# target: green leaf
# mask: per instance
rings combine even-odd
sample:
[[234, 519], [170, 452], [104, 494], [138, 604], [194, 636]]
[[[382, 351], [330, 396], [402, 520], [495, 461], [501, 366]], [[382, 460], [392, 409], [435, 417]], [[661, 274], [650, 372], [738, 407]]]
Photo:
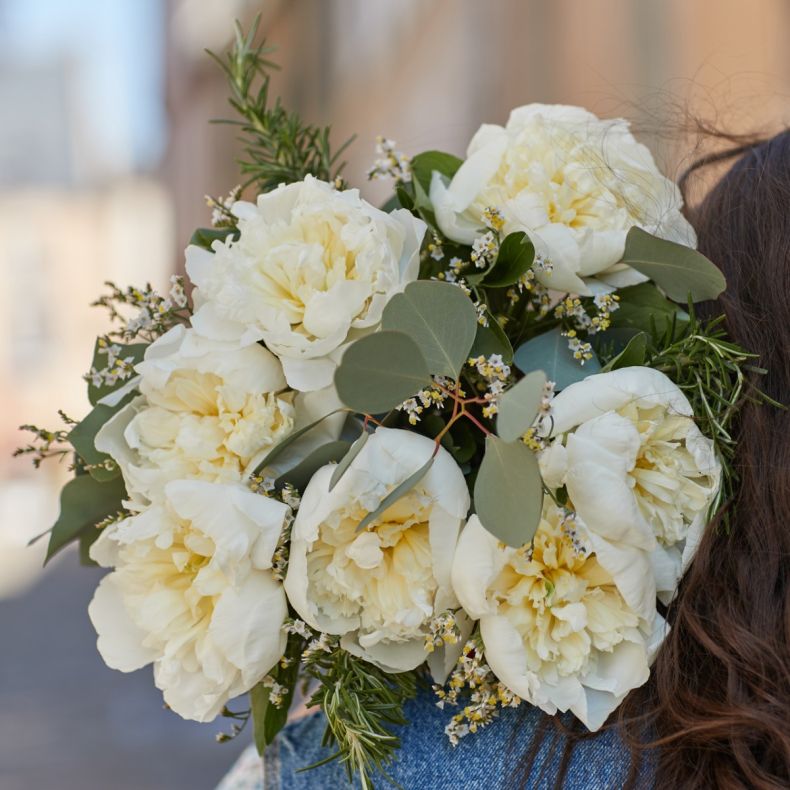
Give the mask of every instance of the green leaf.
[[112, 416], [130, 400], [129, 395], [115, 406], [99, 405], [95, 406], [91, 412], [71, 430], [67, 438], [85, 464], [94, 468], [88, 469], [89, 474], [99, 481], [105, 481], [115, 478], [121, 473], [117, 465], [113, 464], [110, 470], [101, 465], [112, 460], [109, 455], [95, 449], [95, 438], [97, 433]]
[[486, 451], [475, 482], [474, 493], [475, 510], [483, 526], [494, 536], [509, 546], [520, 547], [532, 539], [540, 522], [543, 498], [543, 489], [536, 455], [521, 442], [509, 443], [494, 435], [486, 437]]
[[518, 440], [532, 425], [538, 413], [545, 387], [546, 377], [543, 371], [533, 371], [527, 375], [503, 394], [499, 401], [497, 416], [497, 434], [506, 442], [512, 442]]
[[79, 557], [81, 565], [87, 567], [98, 567], [98, 563], [91, 558], [89, 553], [91, 547], [100, 534], [100, 530], [96, 529], [87, 529], [80, 534], [78, 539], [79, 543]]
[[332, 491], [365, 445], [371, 434], [366, 429], [355, 442], [349, 447], [348, 451], [338, 463], [330, 479], [328, 490]]
[[595, 355], [582, 366], [569, 350], [567, 338], [562, 336], [560, 327], [556, 327], [548, 332], [541, 334], [521, 345], [515, 352], [513, 359], [514, 363], [522, 372], [527, 373], [536, 370], [543, 370], [547, 378], [555, 383], [557, 390], [563, 389], [576, 381], [601, 371], [601, 365]]
[[655, 322], [657, 329], [662, 330], [676, 316], [684, 320], [688, 320], [688, 315], [677, 305], [669, 300], [651, 283], [642, 283], [618, 291], [619, 301], [619, 308], [611, 315], [611, 325], [615, 328], [631, 328], [644, 331], [651, 331], [651, 320]]
[[[135, 365], [142, 360], [148, 344], [144, 343], [125, 344], [112, 342], [122, 350], [117, 356], [122, 359], [132, 358], [131, 364]], [[88, 387], [88, 398], [91, 405], [96, 405], [98, 401], [126, 384], [129, 379], [119, 380], [113, 385], [104, 385], [97, 387], [89, 382]], [[106, 368], [108, 358], [106, 354], [101, 353], [100, 339], [96, 340], [91, 366], [97, 370]]]
[[633, 337], [632, 337], [624, 349], [603, 368], [604, 372], [632, 366], [639, 366], [644, 365], [647, 349], [647, 336], [645, 332], [641, 332]]
[[463, 160], [451, 154], [434, 150], [430, 150], [417, 155], [411, 160], [411, 168], [414, 179], [428, 194], [433, 172], [438, 171], [447, 178], [451, 179], [463, 163]]
[[405, 333], [394, 331], [381, 331], [360, 338], [348, 347], [335, 374], [335, 383], [339, 399], [354, 412], [376, 414], [388, 411], [412, 396], [432, 382], [426, 361], [415, 341]]
[[325, 419], [337, 413], [346, 410], [342, 408], [338, 408], [326, 414], [309, 424], [299, 429], [294, 431], [279, 443], [259, 462], [252, 474], [259, 474], [268, 466], [274, 463], [291, 444], [318, 425]]
[[60, 514], [52, 529], [45, 559], [45, 564], [64, 547], [79, 537], [83, 532], [93, 527], [104, 518], [122, 509], [122, 500], [127, 496], [122, 478], [116, 478], [102, 484], [89, 475], [81, 474], [69, 481], [61, 491], [60, 502]]
[[436, 455], [432, 455], [427, 462], [384, 497], [377, 508], [366, 515], [358, 525], [356, 531], [361, 532], [370, 524], [378, 518], [390, 507], [412, 489], [427, 473], [433, 464]]
[[478, 324], [475, 339], [469, 357], [476, 357], [481, 355], [487, 358], [493, 354], [500, 354], [507, 365], [513, 361], [513, 349], [508, 337], [499, 323], [487, 309], [486, 316], [488, 320], [488, 327]]
[[716, 266], [698, 251], [673, 242], [658, 238], [637, 227], [633, 227], [628, 233], [622, 261], [651, 279], [673, 300], [685, 303], [690, 296], [693, 302], [703, 301], [717, 298], [726, 288], [725, 277]]
[[437, 281], [416, 281], [407, 285], [404, 291], [392, 297], [383, 311], [382, 320], [383, 329], [403, 332], [411, 337], [419, 347], [431, 373], [456, 379], [460, 374], [476, 335], [477, 315], [474, 306], [462, 289], [454, 285]]
[[212, 245], [215, 240], [224, 241], [228, 236], [232, 236], [233, 240], [239, 237], [239, 232], [236, 228], [228, 227], [226, 228], [199, 228], [195, 230], [190, 240], [189, 244], [201, 247], [208, 250], [212, 250]]
[[277, 478], [275, 482], [279, 485], [289, 483], [302, 492], [317, 470], [330, 463], [335, 463], [343, 459], [351, 446], [349, 442], [340, 440], [330, 442], [317, 448], [299, 463]]
[[508, 235], [502, 242], [495, 262], [492, 268], [483, 278], [483, 284], [488, 287], [506, 287], [515, 284], [530, 268], [534, 264], [535, 248], [528, 236], [523, 232], [519, 231]]

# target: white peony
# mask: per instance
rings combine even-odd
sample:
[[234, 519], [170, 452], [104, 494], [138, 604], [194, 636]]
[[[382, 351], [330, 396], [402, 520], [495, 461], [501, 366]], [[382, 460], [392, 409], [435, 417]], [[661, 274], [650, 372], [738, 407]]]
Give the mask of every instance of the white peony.
[[433, 174], [430, 195], [439, 227], [448, 238], [469, 245], [482, 233], [484, 209], [497, 207], [504, 216], [504, 233], [526, 231], [539, 253], [552, 263], [552, 271], [536, 271], [538, 279], [549, 288], [589, 296], [592, 277], [609, 287], [621, 287], [648, 279], [620, 262], [628, 229], [635, 225], [658, 236], [690, 246], [697, 246], [694, 231], [681, 213], [682, 199], [677, 185], [660, 174], [648, 149], [635, 141], [625, 120], [601, 120], [584, 109], [570, 106], [533, 104], [513, 109], [506, 127], [483, 124], [470, 142], [466, 159], [449, 184], [437, 171]]
[[460, 537], [451, 573], [455, 592], [468, 615], [479, 620], [486, 661], [498, 679], [516, 694], [550, 714], [570, 710], [591, 730], [597, 730], [630, 690], [647, 681], [650, 663], [665, 626], [658, 615], [646, 622], [626, 602], [610, 574], [602, 567], [586, 540], [583, 528], [547, 498], [533, 545], [517, 549], [506, 546], [485, 530], [476, 515], [471, 517]]
[[168, 481], [187, 478], [221, 482], [237, 482], [264, 454], [292, 431], [295, 423], [294, 393], [284, 391], [286, 384], [279, 361], [273, 354], [257, 344], [239, 348], [208, 340], [181, 326], [175, 326], [146, 349], [145, 360], [138, 364], [140, 396], [123, 408], [97, 432], [96, 448], [108, 453], [119, 463], [130, 497], [143, 504], [158, 499]]
[[304, 181], [284, 186], [259, 197], [256, 205], [238, 201], [233, 208], [241, 235], [237, 241], [213, 242], [213, 253], [197, 247], [187, 248], [187, 271], [197, 287], [193, 325], [205, 336], [245, 344], [263, 339], [267, 347], [281, 358], [289, 385], [301, 391], [315, 390], [329, 385], [350, 332], [368, 330], [378, 325], [386, 302], [418, 276], [419, 250], [426, 225], [403, 209], [386, 214], [360, 198], [358, 190], [337, 191], [329, 184], [308, 176]]
[[[541, 469], [546, 485], [555, 489], [565, 485], [571, 505], [590, 529], [590, 537], [600, 561], [619, 580], [630, 576], [631, 567], [642, 567], [646, 578], [655, 574], [656, 588], [664, 600], [670, 598], [699, 541], [710, 505], [719, 491], [721, 469], [711, 440], [703, 436], [694, 422], [691, 406], [682, 391], [661, 372], [646, 367], [633, 367], [591, 376], [564, 389], [552, 400], [553, 442], [541, 457]], [[626, 598], [637, 611], [644, 612], [651, 608], [654, 592], [648, 583], [635, 579], [632, 587], [622, 584]]]
[[[448, 452], [441, 448], [425, 477], [362, 532], [356, 532], [361, 519], [377, 508], [385, 496], [428, 461], [434, 450], [434, 441], [405, 430], [378, 428], [331, 492], [327, 489], [334, 465], [319, 469], [306, 488], [292, 531], [289, 565], [285, 586], [290, 602], [304, 620], [318, 630], [342, 636], [342, 646], [389, 671], [413, 670], [426, 659], [425, 639], [433, 617], [458, 606], [450, 581], [452, 557], [459, 532], [469, 506], [469, 496], [463, 474]], [[443, 680], [458, 655], [450, 655], [451, 651], [431, 653], [428, 659], [435, 676]]]
[[91, 557], [101, 565], [115, 569], [100, 582], [88, 611], [98, 635], [98, 649], [108, 666], [128, 673], [153, 662], [155, 682], [168, 705], [182, 717], [206, 722], [216, 717], [229, 699], [248, 690], [265, 676], [282, 655], [286, 639], [282, 627], [288, 611], [283, 587], [271, 576], [271, 559], [289, 509], [282, 503], [250, 492], [242, 486], [175, 480], [167, 485], [163, 501], [132, 517], [106, 527], [91, 548]]

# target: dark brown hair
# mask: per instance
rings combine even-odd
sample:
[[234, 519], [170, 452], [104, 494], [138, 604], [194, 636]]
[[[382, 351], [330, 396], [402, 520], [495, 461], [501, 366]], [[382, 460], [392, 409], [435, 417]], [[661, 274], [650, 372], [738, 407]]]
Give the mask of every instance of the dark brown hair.
[[[653, 734], [647, 747], [657, 747], [657, 785], [675, 788], [770, 789], [790, 787], [790, 412], [771, 406], [746, 402], [740, 414], [735, 464], [740, 479], [729, 532], [716, 522], [710, 524], [667, 616], [672, 628], [657, 657], [650, 682], [629, 697], [616, 716], [638, 757], [646, 731]], [[724, 312], [731, 339], [760, 356], [759, 364], [768, 371], [754, 383], [774, 400], [790, 404], [790, 132], [784, 132], [767, 141], [707, 158], [691, 168], [692, 172], [730, 155], [740, 157], [689, 216], [698, 233], [700, 250], [722, 269], [729, 287], [709, 313]]]
[[[628, 785], [636, 788], [639, 765], [646, 758], [656, 765], [656, 785], [674, 790], [698, 789], [733, 790], [777, 790], [790, 787], [790, 412], [771, 406], [746, 402], [739, 415], [735, 464], [740, 479], [730, 529], [726, 530], [718, 520], [711, 523], [666, 615], [672, 627], [657, 657], [648, 684], [631, 693], [607, 724], [619, 728], [633, 755]], [[760, 356], [759, 364], [768, 371], [753, 382], [775, 401], [790, 404], [790, 130], [757, 145], [736, 140], [730, 150], [699, 160], [681, 181], [711, 165], [739, 157], [698, 206], [688, 212], [698, 233], [700, 250], [723, 270], [729, 287], [719, 301], [702, 307], [710, 316], [725, 313], [730, 338]], [[574, 743], [588, 737], [555, 722], [558, 727], [544, 727], [542, 735], [565, 743], [560, 775], [552, 779], [561, 788]], [[534, 748], [522, 767], [528, 774], [535, 759]]]

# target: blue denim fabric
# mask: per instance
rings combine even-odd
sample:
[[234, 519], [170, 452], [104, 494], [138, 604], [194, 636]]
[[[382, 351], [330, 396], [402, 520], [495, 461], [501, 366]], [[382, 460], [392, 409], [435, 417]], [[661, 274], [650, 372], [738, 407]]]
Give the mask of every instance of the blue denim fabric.
[[[524, 761], [532, 743], [532, 738], [544, 715], [538, 709], [524, 705], [517, 709], [507, 709], [488, 727], [461, 740], [458, 746], [452, 747], [444, 733], [444, 728], [454, 709], [439, 710], [430, 692], [423, 692], [407, 706], [406, 713], [411, 725], [398, 730], [403, 744], [388, 773], [406, 790], [435, 790], [453, 788], [496, 790], [522, 787], [536, 790], [553, 789], [563, 752], [564, 738], [556, 733], [553, 723], [547, 728], [529, 776], [519, 778], [517, 768]], [[267, 751], [264, 760], [264, 790], [292, 790], [350, 788], [343, 769], [336, 761], [299, 774], [298, 770], [327, 757], [331, 752], [320, 747], [326, 721], [320, 714], [312, 714], [287, 726]], [[620, 790], [629, 774], [630, 754], [614, 730], [608, 729], [577, 743], [572, 753], [564, 785], [565, 790]], [[649, 790], [655, 786], [651, 764], [646, 760], [640, 770], [637, 786], [640, 790]], [[376, 787], [391, 787], [385, 780], [380, 778]]]

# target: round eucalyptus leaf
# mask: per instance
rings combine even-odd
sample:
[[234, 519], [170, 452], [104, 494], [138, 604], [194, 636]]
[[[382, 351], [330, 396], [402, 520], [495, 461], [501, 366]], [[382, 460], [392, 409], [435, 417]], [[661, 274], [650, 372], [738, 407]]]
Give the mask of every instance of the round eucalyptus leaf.
[[411, 337], [399, 331], [381, 331], [361, 338], [348, 347], [335, 374], [335, 384], [339, 398], [347, 407], [359, 413], [376, 414], [388, 411], [412, 396], [432, 382], [426, 361], [419, 347]]
[[489, 435], [486, 440], [485, 454], [475, 482], [474, 493], [475, 510], [483, 526], [498, 539], [511, 547], [519, 547], [532, 540], [540, 521], [543, 498], [543, 489], [537, 459], [534, 453], [521, 442], [509, 443], [494, 435]]
[[716, 299], [726, 289], [726, 280], [718, 268], [702, 254], [691, 248], [659, 238], [637, 227], [633, 227], [627, 234], [625, 249], [622, 261], [651, 279], [672, 299], [685, 304], [690, 297], [695, 302]]
[[504, 393], [499, 400], [497, 418], [497, 434], [506, 442], [512, 442], [518, 440], [532, 425], [538, 413], [545, 387], [546, 377], [544, 371], [532, 371], [511, 388]]
[[516, 367], [525, 373], [537, 370], [543, 370], [547, 379], [554, 382], [558, 391], [592, 374], [601, 372], [601, 364], [595, 356], [582, 365], [580, 361], [575, 359], [568, 347], [568, 339], [561, 334], [561, 329], [557, 327], [524, 343], [515, 351], [513, 361]]
[[403, 292], [394, 296], [385, 307], [382, 318], [382, 329], [398, 331], [408, 334], [417, 344], [422, 352], [430, 373], [457, 378], [469, 354], [477, 331], [477, 316], [474, 306], [466, 294], [457, 286], [443, 282], [422, 280], [410, 283]]

